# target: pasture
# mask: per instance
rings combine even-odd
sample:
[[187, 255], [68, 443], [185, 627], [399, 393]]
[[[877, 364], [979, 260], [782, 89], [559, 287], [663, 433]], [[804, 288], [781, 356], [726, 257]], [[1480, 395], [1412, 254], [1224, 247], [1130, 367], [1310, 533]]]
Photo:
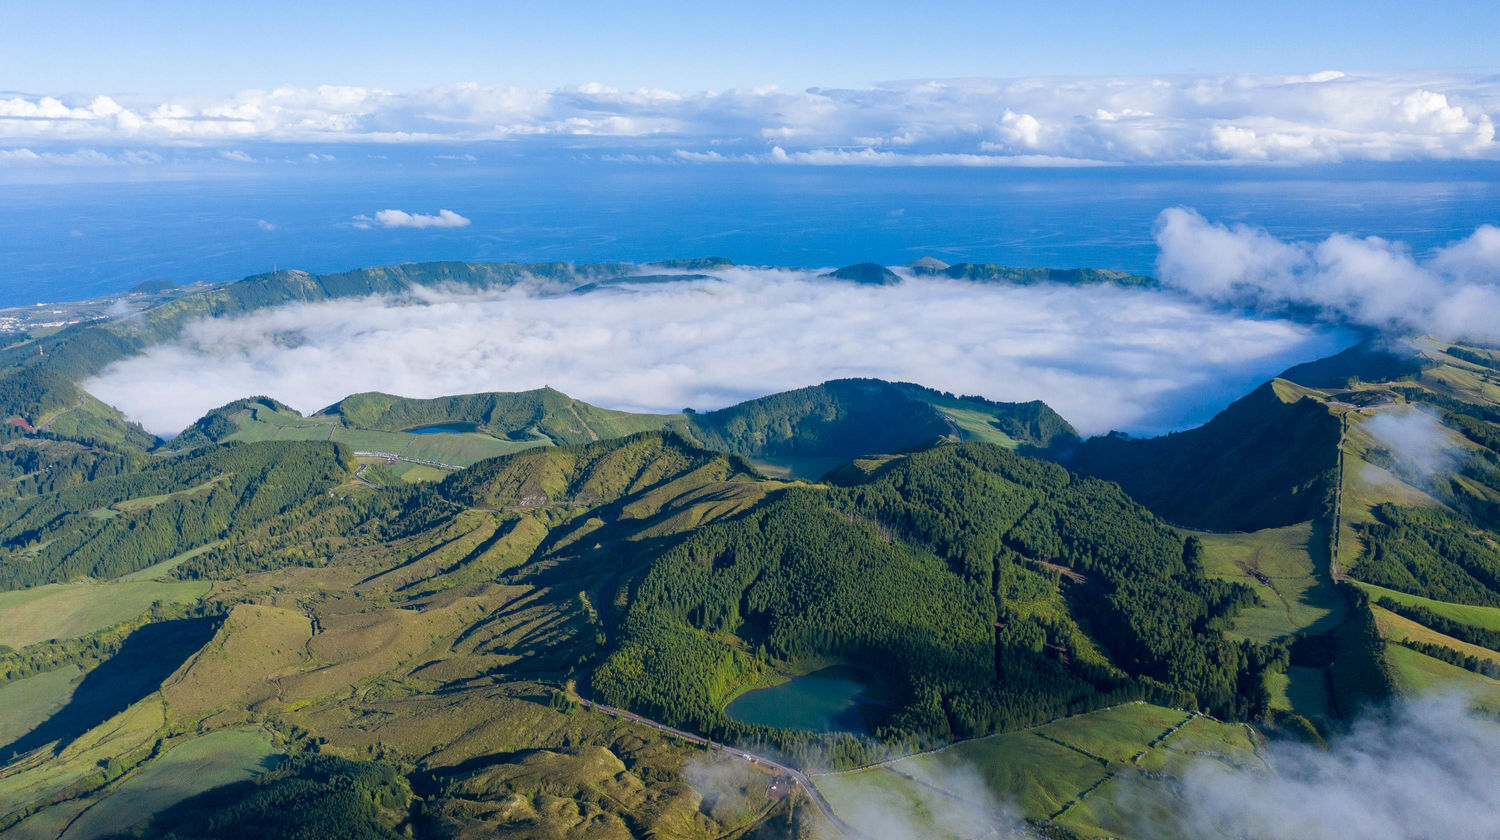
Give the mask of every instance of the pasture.
[[17, 740], [43, 722], [67, 703], [81, 674], [77, 665], [68, 665], [57, 669], [0, 685], [0, 709], [6, 710], [0, 717], [0, 748]]
[[1366, 583], [1356, 582], [1359, 587], [1367, 592], [1372, 602], [1388, 597], [1402, 604], [1425, 607], [1436, 614], [1454, 621], [1490, 630], [1500, 631], [1500, 608], [1452, 603], [1405, 593]]
[[155, 602], [183, 603], [196, 601], [208, 592], [212, 584], [202, 581], [119, 580], [106, 582], [46, 585], [29, 589], [0, 592], [0, 643], [17, 649], [39, 642], [54, 639], [77, 638], [133, 618], [144, 612]]
[[1394, 643], [1387, 643], [1386, 658], [1391, 666], [1398, 690], [1407, 696], [1442, 691], [1457, 691], [1469, 694], [1476, 703], [1488, 709], [1500, 711], [1500, 682], [1439, 660]]
[[433, 461], [462, 467], [489, 458], [549, 444], [545, 438], [517, 441], [492, 436], [482, 432], [446, 434], [415, 434], [397, 431], [384, 431], [346, 427], [339, 418], [319, 415], [308, 417], [262, 408], [240, 411], [232, 418], [238, 428], [226, 439], [249, 442], [271, 440], [312, 440], [342, 443], [355, 450], [398, 454], [410, 458]]
[[1271, 708], [1294, 712], [1312, 720], [1320, 718], [1331, 719], [1332, 712], [1327, 673], [1323, 668], [1299, 666], [1290, 666], [1283, 672], [1271, 672], [1267, 674], [1267, 687], [1271, 696]]
[[1411, 641], [1439, 645], [1450, 649], [1467, 656], [1474, 656], [1500, 665], [1500, 653], [1453, 638], [1377, 606], [1371, 606], [1379, 630], [1383, 638], [1392, 641]]
[[1248, 533], [1227, 533], [1190, 532], [1201, 540], [1204, 550], [1204, 570], [1207, 575], [1248, 585], [1257, 591], [1263, 604], [1242, 609], [1227, 637], [1265, 643], [1289, 638], [1296, 633], [1323, 633], [1342, 621], [1347, 610], [1343, 599], [1334, 588], [1322, 557], [1327, 557], [1313, 523], [1300, 524]]
[[[1122, 779], [1144, 778], [1141, 771], [1172, 773], [1206, 754], [1236, 766], [1258, 766], [1254, 736], [1245, 727], [1150, 704], [1134, 703], [1060, 720], [1032, 729], [960, 742], [942, 749], [859, 770], [817, 776], [813, 781], [839, 814], [856, 827], [877, 836], [885, 821], [904, 821], [916, 836], [952, 836], [956, 830], [950, 819], [953, 812], [992, 813], [996, 809], [1035, 819], [1053, 819], [1064, 827], [1087, 836], [1117, 834], [1129, 828], [1116, 808], [1115, 790]], [[883, 803], [884, 808], [873, 812], [871, 803]]]
[[89, 840], [121, 830], [185, 799], [216, 787], [252, 778], [269, 767], [277, 751], [264, 730], [220, 730], [180, 743], [127, 776], [122, 782], [97, 799], [61, 835], [60, 840]]

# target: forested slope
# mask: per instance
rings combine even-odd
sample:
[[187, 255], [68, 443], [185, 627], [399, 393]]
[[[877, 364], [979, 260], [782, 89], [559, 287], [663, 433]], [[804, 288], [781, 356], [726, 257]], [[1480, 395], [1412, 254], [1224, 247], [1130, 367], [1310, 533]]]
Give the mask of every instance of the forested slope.
[[125, 456], [113, 461], [98, 454], [66, 464], [55, 460], [49, 466], [85, 468], [93, 473], [92, 480], [64, 480], [57, 489], [0, 501], [0, 588], [9, 589], [80, 578], [111, 578], [133, 572], [215, 540], [222, 539], [289, 510], [346, 478], [352, 462], [348, 450], [331, 444], [295, 442], [232, 444], [191, 457], [145, 462]]
[[[886, 723], [885, 738], [916, 740], [982, 734], [1129, 697], [1155, 696], [1232, 715], [1253, 713], [1265, 704], [1259, 675], [1271, 653], [1226, 642], [1217, 631], [1249, 593], [1240, 586], [1206, 580], [1197, 571], [1181, 537], [1105, 481], [1072, 478], [1064, 469], [981, 442], [938, 447], [897, 460], [874, 478], [840, 488], [788, 488], [743, 516], [702, 527], [661, 553], [632, 595], [619, 643], [593, 678], [601, 699], [730, 736], [738, 728], [721, 713], [726, 690], [773, 662], [832, 656], [878, 669], [899, 684], [899, 706]], [[1036, 560], [1057, 562], [1081, 571], [1088, 583], [1070, 589]]]
[[1340, 431], [1339, 421], [1321, 402], [1281, 390], [1270, 381], [1229, 406], [1203, 426], [1157, 438], [1139, 439], [1117, 434], [1090, 439], [1077, 447], [1065, 462], [1072, 469], [1117, 482], [1135, 498], [1168, 520], [1187, 526], [1218, 530], [1250, 531], [1307, 521], [1321, 515], [1332, 492]]

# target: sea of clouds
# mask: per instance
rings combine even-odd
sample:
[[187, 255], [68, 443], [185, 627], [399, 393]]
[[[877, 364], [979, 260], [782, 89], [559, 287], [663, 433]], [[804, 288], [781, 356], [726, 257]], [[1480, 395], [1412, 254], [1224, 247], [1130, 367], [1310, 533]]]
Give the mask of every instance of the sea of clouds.
[[1154, 819], [1145, 816], [1148, 791], [1124, 800], [1126, 809], [1144, 816], [1138, 836], [1212, 840], [1235, 838], [1282, 838], [1302, 840], [1421, 840], [1428, 838], [1475, 840], [1500, 836], [1500, 727], [1492, 715], [1471, 711], [1469, 698], [1453, 694], [1402, 702], [1361, 719], [1348, 733], [1331, 740], [1328, 750], [1289, 742], [1272, 742], [1263, 757], [1274, 772], [1232, 769], [1208, 759], [1193, 765], [1175, 784], [1176, 807]]
[[915, 80], [855, 89], [752, 87], [720, 91], [622, 90], [596, 83], [547, 90], [459, 84], [402, 92], [349, 86], [287, 87], [249, 90], [224, 98], [0, 95], [0, 154], [0, 165], [149, 164], [190, 153], [195, 144], [217, 149], [221, 159], [247, 164], [276, 155], [256, 150], [253, 144], [529, 141], [560, 148], [618, 150], [652, 159], [709, 162], [735, 160], [794, 165], [1024, 166], [1178, 162], [1300, 162], [1481, 159], [1500, 158], [1494, 125], [1500, 117], [1500, 77], [1446, 73], [1328, 73]]
[[[1043, 399], [1087, 434], [1116, 430], [1155, 434], [1202, 422], [1233, 398], [1293, 364], [1332, 354], [1355, 340], [1347, 325], [1383, 332], [1500, 341], [1500, 228], [1489, 226], [1432, 254], [1416, 255], [1399, 242], [1336, 235], [1320, 242], [1283, 242], [1260, 229], [1215, 223], [1186, 208], [1172, 208], [1157, 220], [1161, 290], [1095, 286], [1014, 286], [911, 275], [895, 286], [862, 286], [823, 278], [818, 270], [740, 268], [719, 271], [715, 279], [625, 286], [578, 294], [536, 282], [485, 293], [450, 289], [293, 305], [191, 324], [178, 339], [113, 365], [85, 386], [158, 434], [173, 434], [213, 407], [253, 393], [274, 396], [307, 413], [360, 390], [424, 397], [489, 390], [512, 391], [548, 386], [606, 407], [643, 411], [708, 409], [833, 378], [861, 376], [900, 380], [1002, 400]], [[423, 216], [386, 210], [372, 218], [400, 224], [457, 224], [457, 213]], [[1280, 317], [1293, 308], [1302, 320]]]
[[916, 276], [894, 286], [864, 286], [823, 278], [815, 271], [739, 268], [716, 272], [719, 279], [641, 285], [574, 294], [531, 283], [488, 294], [426, 289], [405, 297], [379, 296], [277, 307], [241, 317], [195, 321], [178, 339], [111, 366], [84, 387], [158, 434], [174, 434], [213, 407], [253, 394], [270, 395], [308, 413], [355, 392], [378, 391], [416, 397], [549, 386], [604, 407], [657, 412], [712, 408], [833, 378], [863, 376], [916, 382], [941, 389], [1005, 400], [1045, 400], [1087, 434], [1119, 429], [1153, 433], [1204, 420], [1229, 399], [1294, 363], [1327, 355], [1353, 341], [1344, 331], [1221, 311], [1177, 293], [1114, 287], [1009, 286]]

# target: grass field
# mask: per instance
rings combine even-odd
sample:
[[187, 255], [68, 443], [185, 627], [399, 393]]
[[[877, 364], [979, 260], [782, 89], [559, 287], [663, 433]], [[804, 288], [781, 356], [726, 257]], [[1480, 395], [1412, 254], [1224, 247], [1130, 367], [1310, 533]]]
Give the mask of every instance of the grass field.
[[5, 710], [0, 716], [0, 747], [7, 745], [29, 732], [66, 704], [81, 673], [77, 665], [69, 665], [58, 669], [0, 685], [0, 709]]
[[1410, 695], [1443, 691], [1458, 691], [1470, 694], [1475, 702], [1491, 710], [1500, 711], [1500, 682], [1447, 663], [1393, 643], [1387, 643], [1386, 657], [1392, 668], [1398, 689], [1404, 694]]
[[1261, 597], [1262, 605], [1245, 609], [1235, 618], [1235, 628], [1226, 635], [1262, 643], [1284, 639], [1301, 632], [1320, 633], [1342, 622], [1347, 606], [1333, 587], [1324, 563], [1314, 558], [1317, 541], [1312, 523], [1301, 524], [1249, 533], [1222, 534], [1195, 532], [1203, 544], [1205, 572], [1211, 576], [1251, 585]]
[[215, 787], [251, 778], [268, 768], [268, 763], [277, 752], [266, 733], [260, 730], [220, 730], [179, 744], [132, 773], [103, 796], [94, 801], [61, 836], [60, 840], [87, 840], [120, 830], [180, 801]]
[[[1237, 766], [1258, 766], [1253, 736], [1243, 727], [1150, 704], [1131, 704], [1058, 721], [1034, 729], [962, 742], [937, 751], [857, 771], [817, 776], [814, 782], [843, 819], [877, 837], [885, 825], [860, 821], [903, 819], [915, 836], [938, 837], [955, 834], [942, 820], [949, 812], [980, 812], [998, 806], [1031, 819], [1055, 818], [1061, 825], [1085, 836], [1106, 836], [1127, 831], [1126, 818], [1117, 811], [1112, 787], [1120, 777], [1138, 778], [1142, 771], [1170, 773], [1206, 756]], [[880, 803], [885, 807], [875, 812], [870, 803]]]
[[386, 485], [397, 485], [401, 483], [415, 483], [440, 481], [451, 473], [444, 470], [416, 463], [401, 461], [388, 465], [382, 460], [377, 463], [377, 473]]
[[127, 499], [117, 502], [111, 506], [114, 510], [125, 513], [133, 513], [153, 507], [174, 498], [179, 498], [207, 492], [215, 485], [228, 479], [229, 475], [221, 475], [195, 486], [171, 493]]
[[1327, 676], [1324, 669], [1290, 665], [1285, 672], [1270, 672], [1267, 677], [1267, 686], [1271, 695], [1271, 708], [1294, 712], [1310, 719], [1331, 719], [1332, 713]]
[[480, 433], [438, 434], [402, 435], [411, 439], [405, 450], [400, 453], [407, 457], [460, 465], [467, 465], [484, 459], [526, 450], [545, 445], [546, 441], [528, 441], [522, 442], [505, 440]]
[[1388, 589], [1371, 584], [1357, 582], [1357, 585], [1368, 593], [1372, 602], [1388, 597], [1400, 603], [1413, 606], [1422, 606], [1443, 617], [1462, 623], [1491, 630], [1500, 631], [1500, 608], [1459, 604], [1435, 600]]
[[444, 434], [414, 434], [401, 432], [346, 428], [337, 418], [316, 416], [306, 418], [291, 414], [260, 408], [241, 412], [233, 418], [239, 428], [227, 439], [250, 442], [268, 440], [327, 440], [346, 444], [355, 450], [400, 454], [406, 457], [466, 467], [478, 461], [547, 444], [545, 439], [517, 442], [481, 433]]
[[161, 562], [137, 571], [115, 579], [115, 582], [128, 582], [157, 580], [165, 578], [170, 571], [185, 561], [218, 547], [223, 544], [223, 541], [214, 541], [176, 555]]
[[[94, 728], [65, 748], [59, 755], [45, 762], [23, 761], [8, 766], [0, 778], [0, 815], [18, 805], [47, 798], [88, 779], [98, 779], [101, 766], [108, 760], [149, 749], [153, 739], [164, 723], [164, 706], [159, 696], [153, 695], [142, 700]], [[67, 803], [41, 812], [5, 832], [6, 840], [16, 837], [55, 837], [67, 820], [57, 821], [57, 811], [77, 811], [77, 806]], [[50, 834], [37, 828], [55, 825]]]
[[962, 429], [967, 439], [973, 439], [995, 444], [1010, 449], [1015, 449], [1018, 445], [1017, 441], [993, 426], [993, 416], [979, 411], [962, 409], [951, 404], [939, 405], [940, 410]]
[[211, 586], [208, 582], [135, 580], [79, 584], [55, 584], [0, 593], [0, 643], [19, 648], [41, 641], [80, 637], [140, 615], [156, 601], [180, 603], [194, 601], [205, 595]]
[[1374, 605], [1372, 610], [1382, 636], [1391, 641], [1412, 641], [1440, 645], [1468, 656], [1473, 656], [1493, 662], [1500, 666], [1500, 653], [1453, 638]]

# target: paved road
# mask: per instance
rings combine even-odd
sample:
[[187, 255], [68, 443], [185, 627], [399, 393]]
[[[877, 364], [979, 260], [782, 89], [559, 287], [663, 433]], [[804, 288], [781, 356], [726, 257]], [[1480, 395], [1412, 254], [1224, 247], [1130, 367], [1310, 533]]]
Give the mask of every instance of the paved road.
[[77, 403], [71, 408], [65, 409], [47, 420], [34, 430], [38, 432], [45, 432], [51, 424], [55, 420], [71, 411], [82, 408], [84, 404], [84, 398], [80, 397]]
[[369, 465], [362, 464], [356, 472], [353, 477], [355, 481], [368, 487], [381, 490], [381, 486], [364, 478], [363, 475]]
[[1332, 579], [1336, 583], [1340, 581], [1339, 562], [1342, 521], [1342, 491], [1344, 482], [1345, 458], [1344, 449], [1348, 428], [1348, 412], [1340, 414], [1341, 434], [1338, 444], [1335, 498], [1331, 540], [1331, 560], [1330, 567]]

